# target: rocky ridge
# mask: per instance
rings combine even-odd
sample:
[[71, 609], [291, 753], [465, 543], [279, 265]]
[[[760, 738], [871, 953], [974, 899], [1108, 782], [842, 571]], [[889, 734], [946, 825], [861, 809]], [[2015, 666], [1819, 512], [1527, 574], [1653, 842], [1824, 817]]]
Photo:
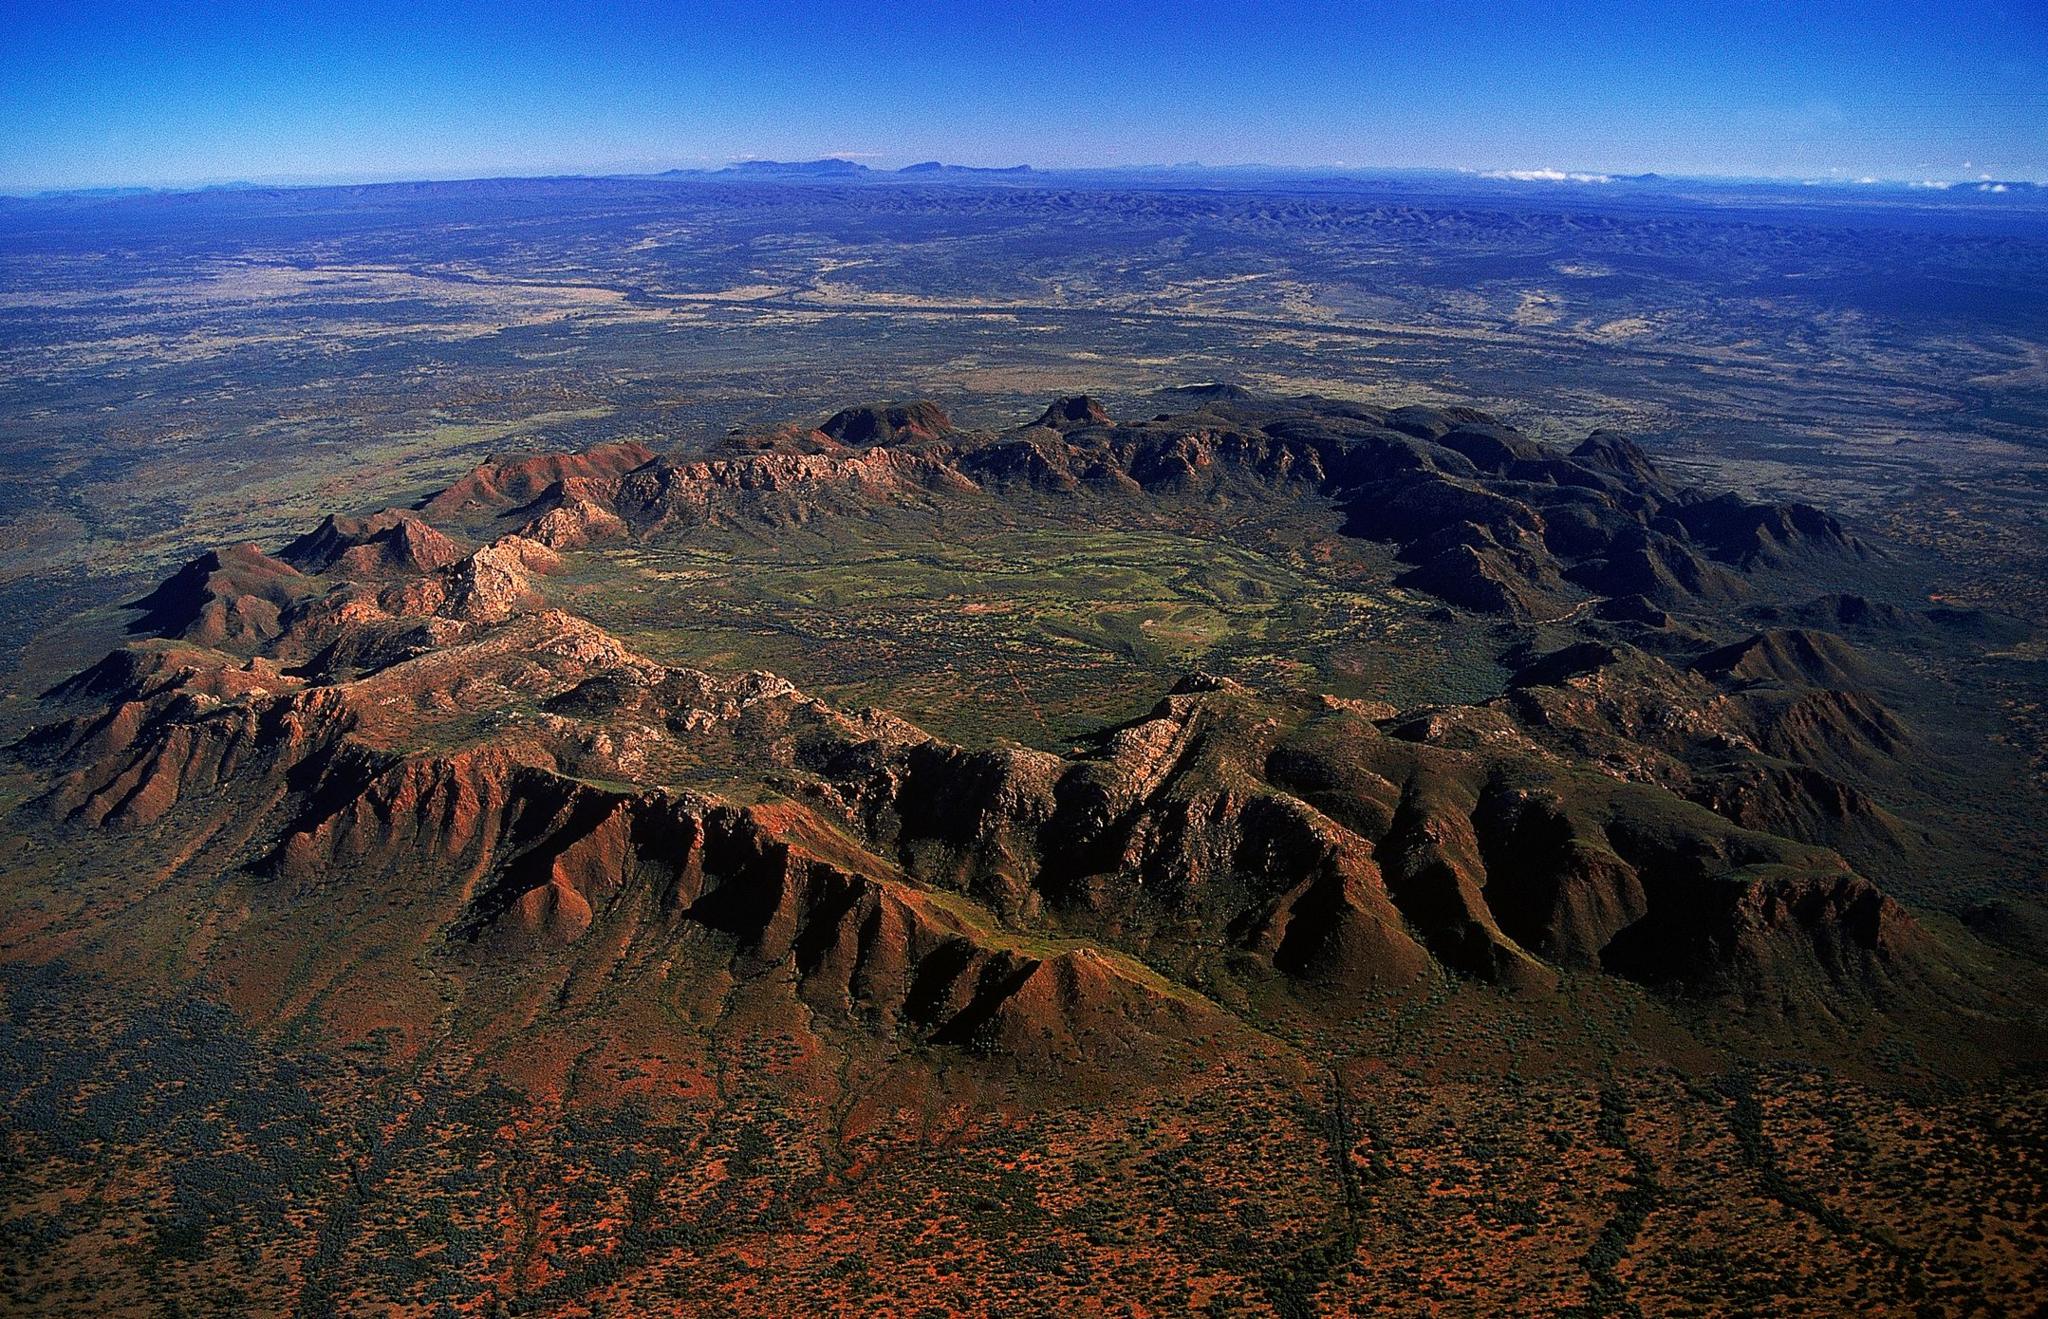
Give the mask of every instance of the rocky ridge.
[[335, 887], [434, 891], [445, 943], [515, 964], [539, 947], [677, 942], [743, 970], [784, 967], [811, 1005], [856, 1023], [984, 1050], [1146, 1051], [1146, 1042], [1238, 1029], [1217, 997], [1226, 986], [1275, 983], [1336, 1011], [1365, 994], [1409, 991], [1449, 972], [1540, 995], [1571, 974], [1603, 974], [1768, 1013], [1830, 1015], [1913, 1000], [1945, 983], [1935, 944], [1840, 851], [1904, 845], [1905, 827], [1832, 773], [1859, 757], [1897, 755], [1914, 737], [1859, 681], [1856, 653], [1829, 633], [1773, 629], [1678, 662], [1624, 642], [1589, 642], [1534, 656], [1492, 702], [1403, 712], [1261, 693], [1191, 674], [1144, 717], [1066, 753], [950, 745], [883, 711], [840, 712], [767, 673], [721, 676], [653, 663], [547, 598], [561, 555], [603, 539], [685, 535], [697, 524], [744, 518], [772, 525], [1018, 485], [1075, 498], [1248, 498], [1287, 485], [1324, 500], [1349, 533], [1393, 542], [1417, 587], [1474, 609], [1526, 617], [1622, 599], [1621, 615], [1653, 620], [1666, 602], [1748, 598], [1752, 573], [1803, 556], [1869, 553], [1825, 513], [1673, 491], [1636, 445], [1602, 432], [1564, 455], [1474, 412], [1218, 398], [1191, 414], [1120, 425], [1094, 400], [1071, 398], [1015, 432], [963, 434], [930, 405], [843, 412], [820, 428], [708, 458], [661, 455], [634, 444], [488, 463], [413, 510], [330, 520], [272, 556], [250, 545], [199, 557], [138, 604], [137, 640], [49, 694], [64, 713], [18, 748], [51, 776], [33, 809], [70, 827], [135, 837], [242, 838], [232, 868], [316, 902]]

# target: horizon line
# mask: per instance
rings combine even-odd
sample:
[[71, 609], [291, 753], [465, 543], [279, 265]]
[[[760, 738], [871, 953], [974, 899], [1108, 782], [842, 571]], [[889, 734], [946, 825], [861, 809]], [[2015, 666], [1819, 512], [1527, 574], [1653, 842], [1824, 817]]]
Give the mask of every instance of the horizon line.
[[172, 195], [217, 191], [309, 190], [418, 184], [572, 180], [623, 180], [718, 176], [742, 171], [747, 166], [778, 166], [790, 169], [833, 165], [849, 176], [870, 175], [879, 180], [914, 174], [921, 167], [988, 175], [1141, 174], [1263, 171], [1284, 174], [1331, 174], [1355, 178], [1375, 174], [1450, 176], [1489, 182], [1589, 186], [1645, 180], [1731, 184], [1828, 187], [1877, 187], [1929, 192], [2002, 192], [2009, 186], [2048, 187], [2048, 180], [1983, 174], [1968, 178], [1896, 177], [1837, 170], [1822, 174], [1746, 174], [1513, 167], [1325, 163], [1291, 164], [1260, 161], [1213, 163], [1196, 161], [1139, 163], [967, 165], [934, 157], [902, 166], [874, 166], [848, 152], [803, 158], [734, 156], [719, 164], [634, 168], [583, 167], [525, 172], [428, 171], [417, 175], [362, 173], [221, 176], [169, 182], [111, 182], [68, 184], [0, 183], [0, 196], [16, 199], [58, 199], [99, 194]]

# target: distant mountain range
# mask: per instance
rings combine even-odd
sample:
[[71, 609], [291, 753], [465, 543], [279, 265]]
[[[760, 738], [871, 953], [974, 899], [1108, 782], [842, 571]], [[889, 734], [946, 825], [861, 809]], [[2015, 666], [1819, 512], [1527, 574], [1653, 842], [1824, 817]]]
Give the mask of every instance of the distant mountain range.
[[[1063, 184], [1077, 182], [1131, 186], [1218, 186], [1281, 182], [1295, 187], [1353, 188], [1367, 184], [1434, 180], [1490, 189], [1597, 189], [1604, 192], [1677, 190], [1787, 197], [1850, 193], [1875, 198], [1978, 202], [1993, 197], [2007, 203], [2048, 199], [2048, 185], [2027, 180], [1982, 178], [1969, 180], [1777, 179], [1674, 175], [1655, 172], [1615, 174], [1549, 168], [1474, 170], [1247, 164], [1208, 165], [1197, 162], [1056, 168], [1018, 164], [999, 168], [927, 160], [893, 169], [872, 167], [840, 156], [805, 161], [746, 159], [714, 168], [679, 167], [653, 173], [532, 176], [537, 179], [661, 179], [681, 181], [759, 181], [881, 184], [911, 182]], [[407, 185], [436, 182], [475, 182], [480, 180], [402, 180], [357, 184], [267, 184], [239, 181], [192, 187], [115, 186], [45, 190], [15, 195], [38, 200], [99, 201], [176, 193]], [[491, 181], [517, 181], [516, 176]]]
[[1028, 165], [994, 168], [949, 164], [934, 160], [909, 165], [896, 170], [878, 170], [844, 158], [829, 157], [810, 161], [792, 162], [759, 159], [740, 161], [716, 170], [678, 168], [664, 171], [655, 177], [710, 177], [727, 176], [841, 180], [864, 177], [885, 178], [898, 175], [918, 177], [952, 177], [1015, 176], [1039, 173]]

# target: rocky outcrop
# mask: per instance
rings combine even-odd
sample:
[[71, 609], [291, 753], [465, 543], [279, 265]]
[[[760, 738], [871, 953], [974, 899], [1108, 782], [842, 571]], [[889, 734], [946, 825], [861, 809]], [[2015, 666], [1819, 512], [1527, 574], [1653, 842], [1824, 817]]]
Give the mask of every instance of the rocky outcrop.
[[1062, 431], [1072, 428], [1110, 425], [1113, 421], [1106, 409], [1098, 400], [1086, 395], [1072, 395], [1054, 400], [1041, 415], [1036, 424], [1042, 427]]
[[[1029, 1058], [1087, 1047], [1101, 1061], [1233, 1027], [1216, 1008], [1113, 949], [1079, 946], [1030, 952], [977, 907], [926, 889], [798, 806], [733, 805], [701, 793], [597, 785], [575, 772], [620, 755], [617, 740], [599, 747], [569, 710], [602, 715], [606, 732], [619, 733], [624, 704], [603, 692], [637, 692], [658, 703], [667, 735], [705, 745], [759, 732], [760, 706], [779, 727], [808, 720], [816, 732], [837, 720], [766, 674], [731, 681], [651, 667], [567, 615], [538, 615], [436, 656], [419, 657], [355, 682], [279, 693], [248, 687], [226, 701], [198, 695], [199, 672], [149, 664], [106, 665], [65, 697], [112, 696], [109, 709], [40, 735], [44, 753], [66, 766], [37, 807], [73, 825], [129, 834], [155, 827], [202, 832], [249, 813], [278, 820], [278, 841], [251, 861], [255, 873], [311, 902], [338, 888], [444, 889], [460, 910], [444, 937], [514, 961], [590, 938], [597, 926], [632, 943], [673, 941], [686, 926], [720, 934], [737, 969], [753, 975], [784, 967], [812, 1005], [880, 1029], [911, 1030], [938, 1043]], [[491, 715], [498, 701], [554, 691], [551, 717], [456, 748], [422, 751], [420, 730]]]
[[1772, 504], [1752, 503], [1729, 491], [1712, 496], [1683, 498], [1669, 509], [1670, 516], [1717, 560], [1747, 569], [1759, 566], [1785, 567], [1815, 555], [1838, 557], [1864, 557], [1868, 548], [1849, 534], [1835, 518], [1810, 505], [1798, 503]]
[[[1033, 427], [969, 436], [922, 408], [850, 410], [815, 431], [822, 442], [685, 459], [624, 446], [488, 464], [414, 511], [330, 519], [271, 558], [252, 545], [196, 559], [141, 603], [137, 641], [47, 694], [63, 712], [18, 747], [49, 781], [33, 809], [64, 826], [196, 855], [194, 839], [243, 839], [217, 863], [311, 904], [369, 892], [430, 893], [437, 940], [509, 971], [592, 946], [661, 963], [692, 958], [728, 977], [779, 976], [831, 1020], [979, 1051], [1138, 1057], [1231, 1025], [1206, 990], [1285, 991], [1337, 1020], [1369, 996], [1408, 993], [1447, 973], [1541, 996], [1573, 974], [1614, 974], [1675, 995], [1730, 996], [1756, 1012], [1833, 1012], [1914, 992], [1932, 945], [1846, 858], [1912, 844], [1907, 827], [1848, 784], [1862, 769], [1913, 747], [1847, 643], [1820, 631], [1776, 630], [1690, 653], [1658, 600], [1739, 594], [1746, 562], [1830, 548], [1829, 524], [1672, 494], [1632, 443], [1600, 434], [1565, 456], [1473, 411], [1262, 402], [1220, 394], [1182, 417], [1122, 425], [1085, 397], [1059, 400]], [[1055, 752], [951, 745], [883, 711], [840, 712], [766, 673], [721, 676], [654, 663], [550, 600], [548, 579], [582, 546], [727, 522], [770, 526], [992, 493], [1081, 499], [1238, 501], [1296, 497], [1397, 548], [1405, 585], [1490, 613], [1662, 631], [1655, 653], [1609, 632], [1543, 653], [1527, 648], [1497, 699], [1416, 710], [1278, 695], [1192, 674], [1142, 717]], [[1592, 612], [1582, 590], [1613, 573], [1632, 589]], [[486, 534], [467, 552], [430, 522], [438, 515]]]
[[[262, 867], [294, 882], [398, 882], [417, 870], [468, 877], [453, 937], [509, 948], [580, 939], [628, 889], [739, 939], [752, 956], [805, 963], [803, 949], [835, 948], [831, 996], [952, 1039], [1005, 1028], [986, 994], [1139, 992], [1107, 969], [1132, 954], [1196, 980], [1254, 962], [1308, 990], [1341, 996], [1418, 984], [1435, 964], [1531, 993], [1552, 987], [1559, 967], [1585, 966], [1703, 991], [1777, 981], [1799, 945], [1858, 994], [1914, 956], [1903, 915], [1864, 921], [1863, 881], [1837, 855], [1739, 828], [1661, 788], [1623, 785], [1543, 758], [1526, 737], [1455, 734], [1470, 721], [1388, 729], [1351, 706], [1277, 702], [1222, 680], [1191, 678], [1144, 718], [1067, 757], [1015, 748], [968, 752], [882, 714], [841, 715], [765, 674], [726, 679], [647, 663], [580, 618], [509, 602], [504, 620], [478, 611], [458, 640], [342, 681], [197, 689], [206, 656], [109, 661], [61, 695], [108, 709], [45, 743], [68, 766], [45, 806], [72, 822], [130, 830], [157, 824], [187, 804], [283, 784], [289, 822]], [[881, 953], [820, 913], [858, 909], [867, 923], [897, 921], [955, 966], [946, 1011], [854, 976]], [[791, 803], [771, 811], [658, 787], [669, 766], [708, 763], [772, 786]], [[1048, 922], [1089, 938], [1105, 962], [1000, 959], [995, 929]], [[1606, 673], [1614, 653], [1552, 656], [1523, 674], [1519, 691]], [[1763, 959], [1756, 967], [1707, 960], [1696, 948], [1701, 912], [1719, 913], [1730, 955]], [[983, 961], [957, 947], [963, 910], [984, 912]], [[533, 553], [511, 540], [467, 561], [473, 575]], [[937, 971], [906, 952], [889, 976], [933, 986]], [[1644, 932], [1666, 921], [1682, 946], [1658, 963]], [[1721, 901], [1705, 891], [1779, 887], [1785, 901]], [[1861, 922], [1847, 932], [1806, 923], [1844, 912]]]
[[627, 528], [623, 520], [594, 501], [580, 496], [569, 496], [561, 499], [524, 526], [519, 533], [522, 537], [553, 550], [572, 550], [626, 536]]
[[909, 444], [939, 439], [953, 432], [954, 428], [945, 411], [929, 399], [905, 404], [867, 405], [845, 409], [835, 414], [818, 428], [821, 433], [837, 443], [850, 447]]
[[1030, 425], [999, 432], [964, 432], [931, 402], [846, 408], [812, 429], [796, 426], [731, 436], [712, 457], [655, 459], [639, 446], [614, 446], [572, 459], [538, 456], [479, 468], [425, 506], [429, 512], [518, 514], [530, 536], [563, 549], [624, 534], [665, 534], [703, 523], [754, 522], [783, 527], [889, 505], [920, 505], [955, 495], [1023, 488], [1066, 496], [1203, 500], [1263, 498], [1279, 490], [1337, 505], [1345, 534], [1393, 543], [1410, 568], [1401, 584], [1478, 612], [1530, 619], [1558, 616], [1592, 595], [1636, 597], [1660, 607], [1750, 599], [1749, 573], [1827, 555], [1854, 559], [1867, 551], [1833, 519], [1808, 506], [1767, 504], [1673, 488], [1634, 442], [1606, 430], [1561, 453], [1472, 408], [1380, 410], [1322, 399], [1258, 400], [1239, 392], [1196, 394], [1197, 411], [1120, 424], [1088, 396], [1061, 397]]
[[351, 577], [432, 571], [451, 566], [463, 556], [455, 542], [407, 510], [387, 510], [362, 519], [330, 514], [319, 527], [287, 545], [277, 557], [304, 573], [315, 574], [332, 572]]
[[1766, 631], [1711, 651], [1695, 660], [1693, 668], [1714, 678], [1745, 683], [1780, 683], [1845, 688], [1867, 685], [1871, 676], [1865, 664], [1845, 641], [1831, 634], [1800, 629]]
[[1771, 632], [1712, 648], [1681, 666], [1621, 643], [1585, 641], [1536, 657], [1512, 676], [1507, 692], [1495, 703], [1562, 755], [1631, 779], [1664, 785], [1746, 827], [1849, 851], [1860, 859], [1900, 857], [1916, 845], [1917, 833], [1856, 786], [1897, 782], [1898, 768], [1918, 752], [1917, 737], [1872, 689], [1860, 684], [1875, 677], [1869, 665], [1837, 636], [1802, 632]]
[[130, 607], [139, 611], [127, 629], [132, 633], [186, 639], [201, 644], [258, 643], [279, 634], [281, 613], [306, 594], [311, 586], [291, 564], [269, 557], [255, 544], [243, 544], [199, 555]]
[[615, 478], [654, 459], [654, 451], [633, 440], [593, 447], [577, 453], [541, 453], [487, 461], [420, 505], [420, 511], [430, 518], [458, 516], [471, 510], [524, 506], [558, 483], [578, 479], [597, 482]]

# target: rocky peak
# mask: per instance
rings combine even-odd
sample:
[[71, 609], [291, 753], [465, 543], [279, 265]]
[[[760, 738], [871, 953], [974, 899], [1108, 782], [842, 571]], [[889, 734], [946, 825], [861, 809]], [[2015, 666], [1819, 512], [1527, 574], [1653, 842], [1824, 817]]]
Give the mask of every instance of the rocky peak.
[[954, 432], [951, 420], [939, 405], [928, 399], [902, 404], [874, 404], [848, 408], [836, 413], [818, 428], [820, 432], [834, 441], [852, 447], [902, 444], [936, 440]]
[[1062, 396], [1052, 402], [1037, 420], [1036, 425], [1057, 430], [1112, 424], [1112, 420], [1106, 409], [1095, 399], [1087, 395]]

